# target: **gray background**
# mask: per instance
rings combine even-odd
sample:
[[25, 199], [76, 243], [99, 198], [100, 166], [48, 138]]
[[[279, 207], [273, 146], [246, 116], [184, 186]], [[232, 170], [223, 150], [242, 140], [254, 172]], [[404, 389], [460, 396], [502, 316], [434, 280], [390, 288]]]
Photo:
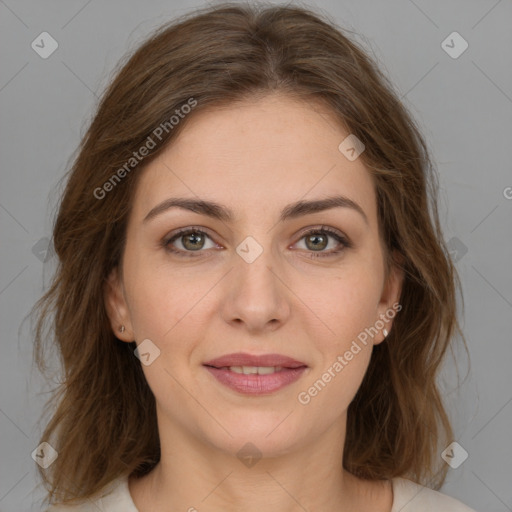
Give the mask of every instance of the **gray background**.
[[[439, 170], [441, 190], [441, 216], [446, 239], [450, 244], [463, 285], [465, 313], [461, 320], [470, 350], [471, 369], [462, 349], [456, 351], [457, 368], [453, 359], [448, 360], [443, 371], [444, 386], [457, 441], [470, 455], [457, 469], [451, 469], [442, 491], [460, 499], [479, 511], [512, 511], [512, 379], [509, 367], [512, 360], [512, 274], [509, 267], [512, 260], [511, 214], [512, 180], [510, 153], [512, 130], [512, 4], [511, 0], [451, 1], [399, 0], [385, 1], [327, 1], [309, 2], [334, 17], [340, 25], [363, 35], [358, 38], [376, 57], [421, 126]], [[44, 262], [44, 250], [51, 235], [51, 218], [58, 196], [57, 183], [69, 166], [99, 98], [119, 58], [162, 22], [204, 3], [165, 1], [30, 1], [0, 0], [0, 47], [2, 66], [0, 81], [2, 184], [0, 194], [1, 264], [0, 279], [1, 330], [0, 447], [0, 512], [39, 510], [43, 490], [37, 487], [36, 467], [30, 453], [37, 447], [42, 427], [38, 422], [47, 387], [32, 366], [32, 341], [29, 322], [21, 323], [42, 292], [55, 263], [50, 253]], [[30, 46], [42, 31], [48, 31], [60, 46], [48, 59], [42, 59]], [[449, 57], [440, 44], [455, 30], [470, 44], [458, 58]], [[462, 384], [457, 388], [457, 370]]]

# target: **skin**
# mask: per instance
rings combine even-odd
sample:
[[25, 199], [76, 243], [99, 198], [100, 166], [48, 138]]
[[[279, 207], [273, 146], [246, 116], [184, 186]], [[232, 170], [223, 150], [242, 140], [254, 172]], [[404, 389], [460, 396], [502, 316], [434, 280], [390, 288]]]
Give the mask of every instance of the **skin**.
[[[383, 342], [383, 332], [376, 334], [306, 406], [296, 400], [299, 393], [308, 389], [350, 347], [353, 340], [399, 300], [403, 276], [394, 266], [386, 273], [384, 246], [378, 231], [376, 195], [371, 177], [360, 158], [350, 162], [337, 148], [348, 134], [320, 103], [306, 104], [278, 93], [238, 104], [195, 113], [177, 139], [143, 170], [129, 218], [121, 271], [113, 270], [106, 292], [106, 306], [116, 337], [125, 342], [150, 340], [161, 350], [160, 356], [142, 370], [156, 399], [162, 461], [143, 479], [128, 481], [131, 495], [139, 512], [181, 510], [296, 512], [300, 510], [390, 512], [393, 498], [390, 481], [370, 482], [357, 479], [341, 468], [347, 410], [365, 375], [373, 345]], [[231, 352], [280, 353], [306, 363], [309, 367], [298, 381], [274, 393], [256, 397], [240, 394], [220, 384], [201, 364], [211, 359]], [[228, 222], [174, 207], [143, 224], [143, 219], [152, 208], [169, 197], [213, 200], [233, 210], [235, 220]], [[361, 205], [368, 220], [352, 208], [334, 208], [279, 222], [281, 208], [299, 200], [323, 199], [337, 193]], [[307, 243], [306, 228], [320, 229], [323, 224], [339, 231], [353, 243], [338, 254], [312, 259], [312, 253], [327, 253], [344, 246], [329, 236], [319, 248]], [[203, 244], [186, 235], [173, 241], [173, 247], [194, 257], [173, 255], [160, 245], [180, 228], [199, 226], [207, 232]], [[248, 235], [254, 238], [264, 251], [254, 262], [248, 264], [235, 250]], [[236, 454], [248, 441], [257, 447], [263, 456], [253, 467], [245, 467]]]

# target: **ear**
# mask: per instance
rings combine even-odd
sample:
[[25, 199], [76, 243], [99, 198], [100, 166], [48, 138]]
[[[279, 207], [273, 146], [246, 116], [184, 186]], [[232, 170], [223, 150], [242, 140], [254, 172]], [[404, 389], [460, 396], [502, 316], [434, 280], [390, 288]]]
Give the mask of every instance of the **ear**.
[[[110, 323], [115, 336], [122, 341], [129, 342], [134, 342], [134, 335], [128, 307], [126, 302], [122, 280], [120, 279], [118, 267], [115, 267], [111, 272], [105, 283], [104, 292], [104, 300], [105, 306]], [[124, 331], [120, 332], [121, 325], [125, 327]]]
[[394, 318], [402, 308], [399, 302], [403, 284], [404, 276], [404, 272], [402, 267], [403, 257], [395, 250], [392, 255], [390, 267], [378, 306], [378, 317], [376, 320], [376, 326], [381, 327], [381, 323], [384, 325], [379, 329], [379, 333], [374, 337], [373, 344], [375, 345], [379, 344], [387, 338], [383, 333], [384, 329], [389, 333], [392, 327]]

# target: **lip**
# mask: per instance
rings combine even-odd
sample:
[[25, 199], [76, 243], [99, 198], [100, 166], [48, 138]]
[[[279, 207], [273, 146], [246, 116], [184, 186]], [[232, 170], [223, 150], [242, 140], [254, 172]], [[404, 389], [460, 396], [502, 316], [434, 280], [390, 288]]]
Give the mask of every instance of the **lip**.
[[280, 371], [265, 375], [253, 374], [246, 375], [233, 372], [228, 369], [204, 366], [219, 382], [237, 392], [252, 395], [263, 395], [275, 392], [289, 385], [299, 379], [308, 368], [305, 366], [294, 368], [284, 368]]
[[296, 369], [302, 367], [307, 367], [306, 363], [299, 361], [287, 356], [279, 354], [273, 354], [253, 355], [245, 353], [232, 353], [211, 360], [202, 364], [209, 367], [222, 368], [232, 366], [280, 366], [287, 369]]
[[[253, 355], [245, 353], [232, 353], [208, 361], [202, 364], [219, 382], [237, 392], [252, 395], [263, 395], [275, 392], [291, 384], [300, 378], [308, 368], [305, 363], [280, 354], [273, 354]], [[233, 372], [227, 369], [231, 366], [265, 366], [282, 367], [280, 371], [269, 374], [242, 374]]]

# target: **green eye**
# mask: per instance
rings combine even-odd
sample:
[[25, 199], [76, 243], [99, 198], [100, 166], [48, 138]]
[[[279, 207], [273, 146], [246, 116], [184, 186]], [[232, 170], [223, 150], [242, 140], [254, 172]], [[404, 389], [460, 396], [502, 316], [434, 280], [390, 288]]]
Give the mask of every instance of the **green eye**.
[[[198, 257], [204, 252], [203, 249], [209, 249], [218, 247], [204, 230], [194, 227], [187, 227], [180, 230], [168, 239], [164, 239], [162, 244], [167, 251], [179, 256], [190, 257]], [[311, 251], [311, 258], [333, 256], [352, 246], [348, 239], [332, 229], [331, 228], [322, 226], [321, 228], [312, 229], [303, 234], [300, 240], [305, 239], [306, 246], [306, 250]], [[336, 240], [339, 246], [328, 251], [323, 250], [328, 246], [330, 238]], [[212, 247], [204, 247], [208, 238], [212, 243]], [[173, 244], [179, 240], [182, 248], [177, 247]]]

